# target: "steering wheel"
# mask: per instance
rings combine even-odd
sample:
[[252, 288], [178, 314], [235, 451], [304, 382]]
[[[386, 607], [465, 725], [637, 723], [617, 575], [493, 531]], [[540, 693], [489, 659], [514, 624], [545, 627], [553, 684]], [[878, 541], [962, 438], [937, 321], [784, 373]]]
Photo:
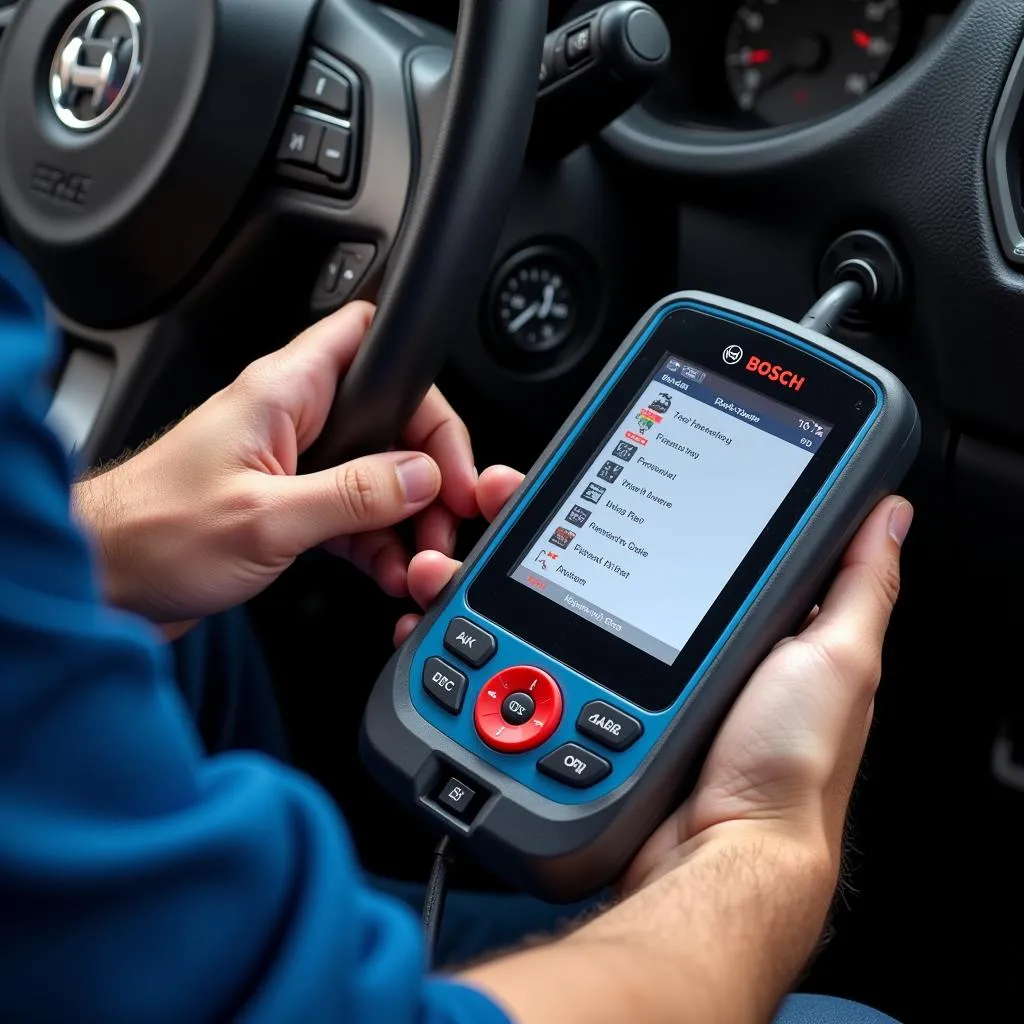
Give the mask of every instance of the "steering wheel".
[[[467, 320], [483, 285], [522, 163], [534, 110], [547, 16], [548, 0], [462, 0], [454, 51], [449, 33], [364, 0], [104, 0], [68, 5], [66, 0], [22, 0], [0, 46], [0, 206], [13, 241], [40, 276], [65, 325], [82, 337], [130, 352], [136, 378], [158, 364], [173, 341], [198, 324], [225, 331], [231, 294], [265, 306], [310, 309], [309, 292], [295, 294], [296, 266], [324, 266], [311, 307], [320, 311], [381, 290], [373, 328], [339, 390], [326, 429], [307, 462], [313, 469], [389, 444], [422, 399], [442, 365], [449, 340]], [[258, 294], [238, 284], [239, 265], [264, 267]]]

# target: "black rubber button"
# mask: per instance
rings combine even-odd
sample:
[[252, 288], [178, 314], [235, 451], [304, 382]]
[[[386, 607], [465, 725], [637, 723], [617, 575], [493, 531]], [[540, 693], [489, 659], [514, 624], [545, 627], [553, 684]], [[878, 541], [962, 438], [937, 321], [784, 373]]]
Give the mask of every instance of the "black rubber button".
[[315, 61], [310, 61], [307, 65], [300, 87], [299, 95], [304, 100], [340, 115], [347, 115], [351, 108], [351, 87], [346, 78], [337, 72]]
[[464, 818], [469, 816], [476, 794], [475, 790], [459, 780], [453, 777], [441, 788], [437, 798], [438, 802], [450, 810], [460, 818]]
[[318, 165], [319, 170], [336, 180], [343, 180], [346, 176], [348, 168], [351, 137], [351, 133], [345, 129], [331, 127], [325, 130], [319, 154]]
[[643, 734], [643, 726], [638, 720], [607, 703], [602, 701], [593, 701], [584, 706], [576, 722], [577, 730], [611, 750], [621, 752], [630, 747]]
[[422, 684], [427, 693], [442, 707], [453, 715], [459, 714], [462, 709], [468, 683], [467, 677], [441, 659], [433, 656], [427, 660], [423, 671]]
[[612, 769], [610, 763], [598, 755], [576, 744], [570, 743], [559, 748], [539, 761], [538, 768], [541, 772], [572, 788], [583, 789], [593, 786], [608, 776]]
[[444, 642], [445, 648], [473, 668], [480, 668], [495, 655], [497, 644], [495, 638], [489, 633], [465, 618], [457, 617], [451, 621], [445, 633]]
[[501, 714], [504, 720], [509, 724], [515, 726], [523, 725], [531, 719], [535, 710], [535, 701], [530, 695], [524, 692], [517, 692], [506, 697], [502, 705]]
[[279, 159], [304, 166], [314, 166], [317, 162], [324, 131], [323, 125], [305, 116], [296, 114], [290, 118], [278, 154]]

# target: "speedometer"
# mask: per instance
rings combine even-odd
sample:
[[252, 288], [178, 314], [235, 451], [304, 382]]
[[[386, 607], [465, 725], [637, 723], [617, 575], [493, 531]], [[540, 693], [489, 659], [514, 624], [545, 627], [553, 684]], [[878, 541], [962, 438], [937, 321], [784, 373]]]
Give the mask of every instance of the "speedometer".
[[827, 114], [861, 97], [876, 84], [889, 65], [899, 40], [902, 21], [901, 0], [747, 0], [735, 15], [727, 40], [726, 68], [730, 89], [740, 110], [754, 114], [767, 125], [782, 125]]

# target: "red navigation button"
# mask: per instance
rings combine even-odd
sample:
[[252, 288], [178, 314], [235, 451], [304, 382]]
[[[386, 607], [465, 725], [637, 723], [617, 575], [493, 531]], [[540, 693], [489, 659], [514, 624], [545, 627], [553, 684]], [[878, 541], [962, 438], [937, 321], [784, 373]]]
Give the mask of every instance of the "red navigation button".
[[[563, 703], [561, 692], [556, 682], [548, 673], [530, 666], [515, 666], [503, 670], [485, 684], [476, 701], [474, 719], [478, 734], [488, 746], [505, 753], [518, 753], [533, 749], [545, 742], [555, 731], [562, 717]], [[502, 714], [502, 707], [507, 698], [516, 694], [524, 694], [533, 700], [534, 708], [532, 716], [521, 725], [510, 724]]]

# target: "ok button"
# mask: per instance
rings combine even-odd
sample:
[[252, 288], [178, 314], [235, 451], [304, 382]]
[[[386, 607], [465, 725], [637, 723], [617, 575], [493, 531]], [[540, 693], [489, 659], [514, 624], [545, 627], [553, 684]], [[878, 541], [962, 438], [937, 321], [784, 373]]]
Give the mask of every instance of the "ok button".
[[506, 697], [502, 705], [501, 714], [504, 720], [510, 725], [517, 726], [523, 725], [531, 719], [535, 710], [535, 701], [530, 695], [524, 692], [517, 692]]

